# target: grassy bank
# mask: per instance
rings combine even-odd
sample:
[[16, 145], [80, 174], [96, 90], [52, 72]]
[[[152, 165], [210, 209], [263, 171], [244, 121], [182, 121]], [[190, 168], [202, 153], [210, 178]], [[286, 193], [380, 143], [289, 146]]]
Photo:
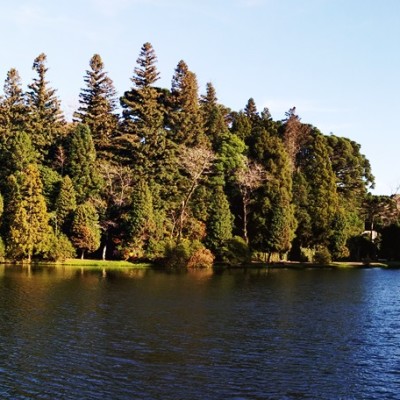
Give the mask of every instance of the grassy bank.
[[65, 261], [56, 263], [56, 265], [63, 266], [85, 268], [105, 268], [109, 269], [118, 268], [148, 268], [152, 265], [148, 263], [134, 263], [126, 261], [116, 260], [99, 260], [83, 259], [85, 260], [79, 259], [68, 259]]

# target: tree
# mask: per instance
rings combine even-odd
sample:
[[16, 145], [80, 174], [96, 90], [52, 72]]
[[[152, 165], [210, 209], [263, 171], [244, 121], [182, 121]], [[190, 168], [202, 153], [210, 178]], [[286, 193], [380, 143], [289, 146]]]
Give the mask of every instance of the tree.
[[49, 225], [49, 216], [47, 212], [45, 200], [42, 194], [42, 184], [40, 179], [39, 170], [35, 164], [29, 164], [25, 171], [21, 177], [21, 184], [19, 190], [19, 200], [16, 205], [16, 209], [14, 219], [10, 226], [9, 243], [10, 254], [12, 258], [27, 258], [29, 263], [33, 255], [45, 251], [48, 246], [51, 233], [51, 229]]
[[221, 138], [225, 136], [229, 133], [228, 125], [226, 120], [227, 116], [227, 112], [218, 102], [215, 89], [212, 83], [207, 83], [206, 90], [206, 95], [201, 96], [200, 105], [204, 123], [204, 131], [212, 145], [214, 151], [218, 151], [220, 147]]
[[81, 258], [83, 259], [86, 251], [93, 252], [99, 248], [100, 244], [100, 238], [101, 234], [97, 211], [91, 203], [85, 202], [77, 207], [75, 213], [72, 226], [72, 230], [71, 240], [75, 247], [81, 251]]
[[55, 229], [57, 234], [59, 230], [67, 234], [70, 233], [70, 230], [72, 222], [73, 214], [77, 207], [75, 191], [72, 181], [68, 175], [63, 178], [60, 189], [55, 204], [56, 218], [57, 228]]
[[284, 143], [292, 166], [292, 170], [294, 170], [296, 166], [296, 159], [297, 155], [301, 148], [301, 146], [308, 136], [310, 131], [310, 127], [301, 123], [299, 116], [295, 114], [297, 108], [293, 107], [289, 111], [285, 113], [286, 117], [282, 126], [282, 134]]
[[215, 157], [214, 153], [209, 149], [198, 147], [182, 147], [180, 155], [180, 165], [187, 175], [188, 179], [187, 180], [188, 185], [183, 192], [183, 197], [178, 215], [175, 221], [173, 232], [174, 234], [176, 229], [176, 235], [179, 240], [181, 238], [186, 216], [186, 212], [191, 198], [195, 190], [198, 186], [202, 178], [209, 172]]
[[142, 48], [131, 80], [134, 86], [124, 94], [120, 101], [123, 108], [121, 134], [114, 141], [119, 160], [132, 168], [138, 173], [151, 179], [163, 176], [165, 168], [169, 165], [167, 154], [169, 147], [164, 126], [164, 119], [163, 92], [158, 88], [154, 87], [155, 82], [160, 78], [155, 64], [157, 60], [153, 47], [150, 43], [145, 43]]
[[172, 82], [170, 101], [172, 110], [169, 113], [170, 124], [172, 139], [175, 143], [184, 144], [189, 147], [201, 145], [205, 147], [209, 144], [208, 140], [204, 133], [202, 116], [199, 105], [197, 79], [195, 74], [189, 70], [187, 65], [182, 59], [176, 67]]
[[155, 223], [152, 196], [147, 183], [142, 179], [134, 186], [131, 198], [131, 203], [127, 218], [128, 246], [132, 247], [131, 252], [133, 251], [136, 257], [143, 256], [150, 239], [154, 233], [156, 227]]
[[5, 139], [11, 135], [24, 130], [26, 123], [27, 109], [25, 95], [21, 86], [21, 79], [18, 72], [14, 67], [8, 71], [4, 86], [4, 98], [1, 103], [0, 108], [0, 129], [3, 141], [3, 147], [5, 143]]
[[79, 102], [80, 106], [78, 110], [74, 115], [76, 120], [88, 126], [91, 132], [96, 149], [103, 155], [103, 152], [108, 150], [111, 138], [115, 135], [118, 125], [118, 117], [115, 113], [116, 107], [116, 93], [112, 81], [104, 70], [104, 65], [100, 55], [96, 54], [90, 59], [90, 70], [87, 70], [84, 80], [87, 87], [81, 90]]
[[265, 130], [258, 137], [254, 147], [257, 162], [261, 163], [266, 172], [268, 179], [259, 189], [257, 202], [254, 207], [251, 220], [250, 242], [252, 247], [261, 252], [268, 253], [270, 259], [271, 253], [278, 253], [282, 254], [290, 250], [291, 243], [294, 237], [294, 233], [297, 225], [294, 214], [294, 206], [292, 200], [292, 176], [289, 158], [285, 150], [283, 142], [276, 136], [269, 135]]
[[307, 209], [311, 219], [312, 233], [311, 246], [316, 246], [318, 245], [327, 246], [332, 232], [332, 225], [334, 217], [337, 213], [339, 202], [336, 186], [336, 181], [329, 155], [326, 139], [318, 130], [314, 129], [309, 139], [299, 154], [299, 167], [305, 178], [308, 184]]
[[267, 179], [266, 172], [261, 165], [255, 162], [248, 159], [249, 158], [244, 158], [241, 168], [237, 169], [235, 174], [238, 187], [241, 194], [242, 201], [243, 207], [243, 237], [247, 245], [249, 242], [247, 226], [248, 226], [249, 207], [251, 203], [253, 193], [261, 186], [263, 182]]
[[96, 152], [89, 128], [85, 125], [79, 124], [76, 127], [70, 139], [69, 146], [69, 153], [67, 173], [71, 177], [76, 193], [76, 198], [78, 203], [83, 203], [91, 197], [97, 196], [102, 186], [102, 181], [98, 169], [96, 161]]
[[209, 209], [209, 216], [207, 222], [207, 237], [206, 241], [207, 247], [211, 249], [218, 258], [221, 259], [223, 255], [227, 241], [232, 238], [233, 217], [230, 211], [230, 206], [222, 186], [218, 185], [214, 188]]
[[27, 94], [29, 116], [27, 126], [27, 132], [30, 136], [34, 146], [43, 159], [46, 159], [49, 149], [56, 139], [63, 133], [65, 122], [60, 106], [60, 102], [56, 95], [56, 90], [49, 87], [49, 83], [46, 79], [46, 74], [48, 70], [46, 67], [47, 56], [42, 52], [34, 61], [32, 69], [37, 73], [37, 77], [33, 79], [33, 82], [27, 87], [30, 89]]

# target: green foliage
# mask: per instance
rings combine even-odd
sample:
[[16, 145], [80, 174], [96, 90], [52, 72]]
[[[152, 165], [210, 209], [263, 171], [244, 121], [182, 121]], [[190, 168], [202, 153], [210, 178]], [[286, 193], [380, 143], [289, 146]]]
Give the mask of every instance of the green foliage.
[[69, 233], [71, 226], [72, 222], [73, 214], [77, 206], [75, 192], [72, 181], [68, 175], [63, 178], [59, 192], [55, 202], [55, 206], [57, 225], [58, 229], [65, 233]]
[[42, 52], [34, 61], [32, 69], [36, 72], [37, 76], [29, 86], [29, 90], [27, 94], [28, 107], [29, 111], [29, 117], [27, 123], [27, 131], [32, 141], [34, 147], [43, 160], [45, 159], [51, 146], [58, 137], [62, 135], [65, 123], [63, 115], [60, 106], [60, 102], [56, 95], [56, 90], [49, 87], [49, 83], [46, 79], [46, 74], [48, 70], [46, 66], [47, 56]]
[[71, 240], [75, 247], [81, 251], [81, 258], [83, 259], [86, 251], [93, 252], [99, 248], [100, 244], [100, 238], [101, 234], [97, 211], [90, 202], [85, 202], [77, 207], [75, 213], [72, 225], [71, 234]]
[[213, 195], [211, 199], [207, 224], [207, 230], [206, 245], [219, 259], [223, 255], [225, 246], [227, 241], [232, 238], [233, 218], [228, 200], [221, 186], [216, 186], [213, 191]]
[[71, 242], [66, 235], [62, 234], [57, 235], [53, 234], [50, 243], [49, 248], [45, 255], [45, 258], [52, 261], [65, 261], [66, 259], [75, 257], [76, 252]]
[[51, 230], [49, 224], [49, 216], [47, 212], [45, 199], [42, 193], [42, 183], [40, 179], [39, 170], [35, 164], [30, 164], [21, 176], [21, 182], [19, 189], [18, 198], [15, 203], [15, 210], [14, 219], [11, 223], [10, 229], [8, 246], [9, 254], [12, 259], [19, 259], [26, 258], [30, 262], [32, 255], [39, 254], [47, 250], [49, 242]]
[[69, 146], [69, 159], [67, 171], [73, 182], [76, 194], [77, 202], [82, 203], [86, 201], [90, 198], [98, 195], [103, 184], [96, 162], [96, 152], [89, 128], [85, 125], [79, 124], [76, 127], [70, 139]]
[[320, 246], [316, 251], [314, 255], [313, 262], [317, 264], [324, 265], [328, 265], [331, 263], [332, 259], [331, 260], [331, 255], [327, 247], [323, 246]]
[[80, 93], [80, 107], [73, 117], [78, 121], [87, 125], [92, 134], [94, 143], [98, 151], [103, 155], [103, 152], [108, 150], [110, 145], [110, 140], [117, 130], [118, 118], [115, 113], [116, 107], [116, 94], [113, 83], [104, 70], [104, 65], [100, 56], [96, 54], [90, 59], [90, 70], [86, 71], [86, 75], [84, 79], [86, 86]]
[[48, 211], [52, 210], [55, 204], [58, 192], [59, 192], [62, 178], [56, 171], [49, 167], [45, 165], [41, 165], [39, 168], [41, 178], [43, 185], [43, 194], [45, 198]]
[[244, 239], [238, 236], [234, 236], [233, 238], [227, 240], [225, 248], [226, 249], [223, 255], [223, 261], [232, 265], [244, 264], [251, 261], [251, 253], [248, 245]]
[[183, 239], [177, 243], [171, 242], [166, 246], [164, 262], [168, 268], [208, 268], [212, 267], [214, 257], [211, 252], [207, 249], [198, 241], [191, 241], [187, 239]]

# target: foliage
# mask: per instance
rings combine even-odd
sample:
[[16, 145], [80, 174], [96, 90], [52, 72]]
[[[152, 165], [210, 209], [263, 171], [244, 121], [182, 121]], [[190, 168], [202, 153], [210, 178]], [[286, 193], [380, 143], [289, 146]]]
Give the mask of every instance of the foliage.
[[75, 249], [70, 241], [67, 236], [61, 233], [57, 235], [54, 234], [51, 239], [48, 251], [46, 253], [45, 258], [52, 261], [64, 261], [67, 259], [75, 257], [76, 253]]
[[313, 258], [313, 262], [322, 265], [327, 265], [331, 263], [332, 259], [331, 260], [331, 255], [327, 247], [321, 246], [316, 250], [316, 251]]
[[81, 250], [81, 258], [84, 258], [85, 251], [93, 252], [99, 248], [100, 244], [100, 227], [98, 221], [98, 213], [90, 202], [85, 202], [77, 207], [72, 224], [72, 234], [71, 238], [72, 242], [77, 249]]

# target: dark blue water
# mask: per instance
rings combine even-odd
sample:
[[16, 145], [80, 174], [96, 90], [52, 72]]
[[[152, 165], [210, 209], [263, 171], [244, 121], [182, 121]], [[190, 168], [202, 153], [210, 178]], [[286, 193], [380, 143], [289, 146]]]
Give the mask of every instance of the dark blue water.
[[209, 272], [173, 273], [148, 271], [113, 272], [47, 269], [33, 271], [0, 267], [0, 399], [303, 399], [400, 399], [400, 270], [363, 269], [359, 270], [278, 270], [227, 271], [215, 274]]

